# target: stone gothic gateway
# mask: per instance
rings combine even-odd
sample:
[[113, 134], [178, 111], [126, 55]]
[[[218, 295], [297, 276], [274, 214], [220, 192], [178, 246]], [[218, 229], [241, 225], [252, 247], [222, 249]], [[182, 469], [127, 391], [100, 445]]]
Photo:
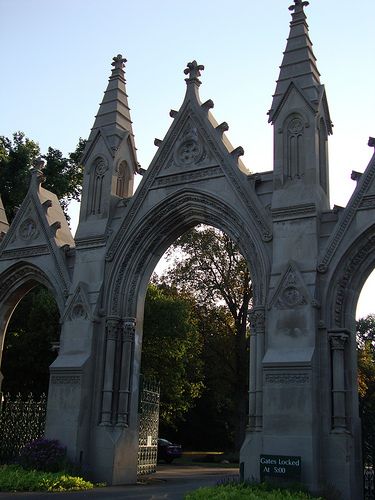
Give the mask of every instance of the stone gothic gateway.
[[[114, 58], [112, 73], [83, 156], [85, 170], [79, 226], [74, 240], [55, 195], [43, 189], [40, 169], [34, 168], [28, 193], [9, 229], [1, 206], [0, 226], [3, 236], [0, 247], [0, 336], [2, 346], [8, 320], [20, 299], [38, 282], [50, 289], [60, 309], [62, 329], [59, 355], [51, 367], [46, 436], [60, 439], [68, 448], [68, 455], [96, 478], [112, 484], [129, 483], [136, 481], [138, 434], [137, 410], [144, 299], [150, 275], [165, 250], [188, 229], [202, 222], [222, 230], [238, 243], [251, 271], [254, 287], [254, 305], [249, 318], [251, 330], [249, 416], [247, 434], [240, 453], [244, 478], [259, 478], [259, 459], [262, 454], [302, 457], [302, 481], [313, 492], [331, 484], [347, 499], [360, 499], [361, 481], [360, 425], [358, 407], [355, 329], [355, 308], [361, 288], [375, 265], [375, 154], [363, 175], [357, 175], [357, 186], [347, 206], [330, 209], [327, 141], [332, 129], [325, 90], [316, 65], [304, 10], [308, 2], [294, 0], [289, 36], [268, 118], [274, 129], [274, 170], [248, 175], [239, 158], [244, 153], [241, 147], [233, 148], [226, 137], [227, 123], [217, 124], [210, 111], [213, 101], [199, 102], [200, 75], [204, 68], [193, 61], [186, 67], [186, 95], [179, 111], [170, 111], [174, 120], [163, 141], [155, 141], [159, 149], [146, 172], [138, 166], [124, 78], [124, 60], [121, 55]], [[133, 196], [133, 181], [136, 173], [144, 178]]]

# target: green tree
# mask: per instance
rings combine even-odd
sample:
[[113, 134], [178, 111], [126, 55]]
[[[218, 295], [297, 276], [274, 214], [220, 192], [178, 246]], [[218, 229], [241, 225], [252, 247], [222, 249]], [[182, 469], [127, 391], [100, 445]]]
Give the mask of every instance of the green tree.
[[370, 315], [360, 319], [357, 323], [358, 366], [359, 407], [362, 427], [362, 449], [364, 463], [368, 465], [375, 465], [375, 315]]
[[59, 313], [56, 302], [49, 291], [44, 287], [40, 285], [31, 290], [18, 305], [10, 320], [5, 339], [1, 370], [4, 376], [2, 387], [4, 393], [9, 392], [13, 394], [21, 393], [26, 394], [31, 392], [37, 395], [48, 392], [49, 372], [49, 367], [55, 358], [57, 353], [52, 348], [52, 343], [59, 341]]
[[204, 388], [201, 396], [194, 407], [190, 409], [186, 417], [186, 423], [180, 426], [174, 437], [178, 442], [187, 443], [192, 449], [221, 450], [229, 451], [235, 449], [235, 432], [238, 421], [238, 412], [237, 403], [233, 397], [233, 388], [236, 384], [237, 373], [236, 369], [235, 340], [232, 329], [228, 327], [229, 321], [227, 308], [223, 306], [197, 306], [196, 311], [198, 322], [198, 327], [203, 339], [202, 357], [204, 378]]
[[[9, 222], [12, 221], [28, 190], [30, 175], [29, 171], [37, 158], [41, 156], [39, 146], [35, 141], [28, 139], [23, 132], [16, 132], [11, 139], [4, 137], [0, 137], [0, 193]], [[59, 150], [50, 147], [46, 155], [42, 156], [46, 163], [44, 169], [45, 182], [43, 186], [57, 195], [68, 219], [67, 209], [71, 199], [78, 200], [80, 196], [83, 172], [80, 160], [85, 144], [84, 140], [80, 139], [75, 151], [65, 158]]]
[[160, 382], [161, 392], [160, 419], [162, 431], [177, 426], [202, 392], [203, 382], [202, 363], [200, 357], [202, 346], [202, 339], [198, 329], [192, 301], [189, 297], [178, 294], [175, 290], [168, 287], [150, 284], [148, 289], [145, 303], [144, 332], [142, 352], [142, 372], [145, 377]]
[[[59, 335], [59, 315], [55, 301], [46, 289], [37, 286], [19, 303], [11, 318], [5, 337], [3, 357], [1, 367], [4, 377], [2, 388], [4, 392], [33, 392], [37, 394], [48, 391], [49, 366], [57, 354], [51, 351], [51, 342], [57, 342]], [[21, 132], [15, 132], [12, 138], [0, 137], [0, 193], [9, 222], [12, 221], [28, 190], [30, 178], [30, 169], [41, 153], [38, 143], [29, 139]], [[79, 200], [83, 174], [80, 159], [86, 142], [80, 139], [75, 151], [65, 158], [59, 150], [50, 147], [46, 155], [41, 157], [45, 160], [44, 173], [45, 179], [43, 186], [57, 195], [68, 219], [67, 206], [72, 199]]]
[[247, 315], [252, 299], [252, 286], [250, 274], [245, 260], [240, 252], [238, 247], [227, 235], [216, 229], [204, 226], [200, 226], [191, 230], [178, 239], [168, 253], [168, 257], [172, 264], [162, 277], [163, 281], [177, 288], [181, 292], [190, 292], [201, 307], [213, 310], [220, 306], [225, 306], [228, 314], [222, 315], [222, 319], [226, 331], [232, 333], [233, 344], [230, 352], [226, 351], [227, 360], [220, 360], [221, 366], [230, 360], [229, 366], [232, 365], [233, 376], [231, 378], [231, 399], [236, 412], [235, 439], [235, 447], [238, 451], [244, 439], [247, 418], [248, 378], [248, 344]]

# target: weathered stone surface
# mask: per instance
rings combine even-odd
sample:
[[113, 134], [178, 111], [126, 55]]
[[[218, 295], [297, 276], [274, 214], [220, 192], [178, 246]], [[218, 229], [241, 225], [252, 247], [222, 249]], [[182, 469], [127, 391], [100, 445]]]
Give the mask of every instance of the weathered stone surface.
[[[111, 76], [83, 157], [85, 169], [79, 227], [74, 241], [55, 196], [40, 186], [40, 175], [35, 170], [27, 196], [9, 230], [0, 204], [0, 232], [7, 232], [0, 245], [0, 347], [13, 307], [37, 283], [43, 283], [52, 291], [60, 310], [62, 325], [59, 354], [52, 366], [48, 404], [47, 435], [61, 440], [68, 448], [69, 456], [97, 479], [113, 484], [130, 483], [136, 480], [138, 439], [138, 398], [144, 299], [149, 278], [157, 262], [173, 241], [194, 225], [202, 223], [220, 228], [239, 244], [253, 277], [254, 302], [250, 317], [249, 426], [241, 452], [241, 469], [246, 479], [260, 479], [260, 455], [301, 457], [301, 481], [314, 492], [329, 484], [340, 490], [345, 500], [361, 498], [360, 429], [356, 375], [355, 310], [359, 292], [375, 262], [373, 248], [375, 240], [375, 154], [362, 176], [356, 176], [357, 186], [346, 208], [329, 206], [327, 139], [332, 129], [325, 90], [321, 82], [306, 24], [305, 2], [294, 0], [289, 36], [269, 116], [274, 128], [274, 167], [268, 172], [249, 175], [241, 162], [242, 147], [233, 148], [226, 136], [227, 123], [217, 124], [211, 113], [213, 101], [200, 102], [199, 91], [203, 66], [194, 61], [186, 67], [186, 94], [179, 111], [172, 111], [173, 123], [163, 139], [155, 141], [159, 149], [146, 172], [138, 166], [124, 77], [124, 57], [115, 56]], [[134, 196], [133, 181], [136, 173], [145, 174]]]

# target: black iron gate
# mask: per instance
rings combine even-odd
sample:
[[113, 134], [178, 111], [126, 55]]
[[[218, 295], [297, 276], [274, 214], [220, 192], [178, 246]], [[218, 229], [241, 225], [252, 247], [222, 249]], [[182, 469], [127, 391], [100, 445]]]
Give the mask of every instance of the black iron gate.
[[373, 467], [365, 467], [364, 474], [364, 500], [374, 500], [375, 498], [375, 492], [374, 475], [374, 471]]
[[21, 394], [14, 396], [6, 394], [0, 404], [0, 464], [7, 463], [11, 463], [18, 456], [20, 449], [33, 440], [43, 437], [46, 417], [47, 401], [46, 395], [43, 394], [37, 398], [32, 394], [23, 397]]
[[140, 476], [152, 473], [156, 471], [157, 459], [157, 448], [158, 436], [159, 416], [160, 394], [160, 384], [153, 381], [147, 381], [141, 378], [140, 396], [139, 405], [139, 440], [138, 463], [137, 474]]

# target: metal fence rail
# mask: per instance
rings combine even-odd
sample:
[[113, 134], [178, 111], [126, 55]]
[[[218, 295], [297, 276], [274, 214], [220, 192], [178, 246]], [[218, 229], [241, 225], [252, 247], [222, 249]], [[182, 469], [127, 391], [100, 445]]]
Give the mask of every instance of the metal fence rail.
[[8, 393], [4, 397], [0, 410], [0, 463], [10, 463], [18, 456], [20, 449], [30, 442], [43, 436], [44, 432], [46, 418], [47, 400], [46, 395], [42, 394], [39, 399], [34, 399], [34, 395], [30, 394], [25, 398], [20, 395], [12, 396]]
[[138, 463], [138, 476], [149, 474], [156, 471], [157, 459], [158, 428], [159, 424], [160, 387], [158, 383], [142, 380], [140, 395], [139, 410], [139, 440]]
[[364, 500], [375, 500], [375, 483], [374, 478], [375, 472], [373, 468], [371, 467], [365, 467], [364, 472]]

